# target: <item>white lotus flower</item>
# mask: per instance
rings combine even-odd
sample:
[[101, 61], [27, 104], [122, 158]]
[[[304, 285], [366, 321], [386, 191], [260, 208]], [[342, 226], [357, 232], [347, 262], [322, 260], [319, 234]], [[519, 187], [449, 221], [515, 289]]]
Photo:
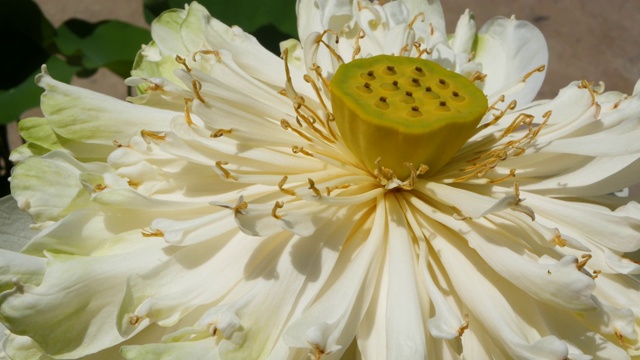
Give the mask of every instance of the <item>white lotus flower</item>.
[[548, 55], [543, 37], [530, 23], [496, 17], [478, 31], [470, 12], [463, 14], [453, 36], [447, 37], [438, 1], [401, 0], [389, 2], [300, 0], [297, 5], [300, 39], [283, 43], [283, 59], [272, 55], [241, 29], [221, 24], [197, 4], [165, 13], [151, 25], [154, 42], [143, 49], [129, 82], [143, 92], [127, 103], [55, 81], [44, 70], [36, 82], [46, 90], [41, 102], [46, 119], [27, 119], [20, 125], [28, 143], [12, 155], [19, 164], [12, 175], [12, 192], [20, 207], [30, 213], [40, 231], [20, 253], [2, 251], [0, 318], [10, 332], [2, 345], [11, 359], [114, 359], [119, 352], [125, 359], [349, 359], [626, 359], [639, 355], [640, 297], [640, 265], [630, 259], [640, 247], [640, 204], [609, 194], [636, 183], [640, 160], [640, 86], [629, 96], [581, 81], [567, 85], [554, 100], [532, 101], [542, 81]]

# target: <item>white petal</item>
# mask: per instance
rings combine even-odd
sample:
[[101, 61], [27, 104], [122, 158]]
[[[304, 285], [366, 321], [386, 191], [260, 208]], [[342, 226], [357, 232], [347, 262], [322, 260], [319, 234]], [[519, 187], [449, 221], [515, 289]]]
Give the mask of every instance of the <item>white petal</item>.
[[160, 131], [167, 130], [169, 121], [176, 114], [171, 111], [136, 105], [101, 94], [62, 83], [51, 78], [45, 70], [36, 79], [37, 84], [46, 90], [42, 97], [42, 110], [54, 131], [69, 139], [96, 144], [112, 145], [115, 140], [126, 144], [130, 138], [144, 129]]
[[[522, 82], [525, 75], [539, 67], [548, 64], [548, 52], [545, 39], [541, 32], [531, 24], [527, 22], [497, 17], [486, 23], [478, 32], [479, 37], [475, 61], [483, 64], [483, 71], [487, 76], [482, 90], [491, 97], [500, 94], [506, 90]], [[545, 72], [533, 74], [524, 84], [524, 89], [520, 90], [516, 94], [507, 96], [506, 104], [514, 98], [521, 105], [529, 103], [535, 96], [543, 81]]]

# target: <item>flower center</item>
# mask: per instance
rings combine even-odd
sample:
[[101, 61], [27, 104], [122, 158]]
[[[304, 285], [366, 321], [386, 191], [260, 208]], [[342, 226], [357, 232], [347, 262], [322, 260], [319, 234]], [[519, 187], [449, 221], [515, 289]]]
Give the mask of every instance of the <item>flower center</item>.
[[408, 57], [380, 55], [373, 57], [355, 60], [340, 66], [330, 83], [332, 109], [337, 126], [347, 146], [373, 174], [381, 166], [393, 172], [394, 178], [405, 179], [411, 175], [413, 165], [426, 165], [431, 175], [448, 162], [474, 133], [478, 124], [488, 108], [487, 97], [472, 82], [457, 73], [449, 71], [432, 61]]

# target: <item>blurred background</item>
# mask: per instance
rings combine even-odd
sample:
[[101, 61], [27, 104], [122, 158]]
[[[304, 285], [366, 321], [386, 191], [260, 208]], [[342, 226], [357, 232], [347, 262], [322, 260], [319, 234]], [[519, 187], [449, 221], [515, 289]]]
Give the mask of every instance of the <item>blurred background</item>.
[[[17, 119], [38, 115], [37, 104], [41, 90], [33, 85], [33, 77], [39, 70], [41, 64], [47, 63], [50, 73], [57, 79], [124, 99], [128, 93], [123, 81], [141, 44], [150, 41], [149, 22], [164, 9], [183, 6], [183, 0], [0, 0], [0, 26], [3, 54], [0, 69], [0, 197], [8, 193], [7, 179], [11, 165], [7, 160], [10, 149], [22, 144], [17, 132]], [[614, 0], [610, 1], [576, 0], [494, 0], [490, 1], [464, 0], [442, 0], [448, 32], [453, 32], [459, 16], [468, 8], [475, 14], [478, 28], [493, 16], [511, 16], [532, 22], [541, 30], [547, 39], [550, 55], [547, 77], [538, 98], [553, 98], [560, 89], [573, 80], [605, 81], [606, 89], [631, 93], [640, 73], [640, 1]], [[229, 24], [235, 24], [252, 33], [271, 50], [277, 51], [279, 41], [295, 36], [295, 0], [200, 0], [214, 16]]]

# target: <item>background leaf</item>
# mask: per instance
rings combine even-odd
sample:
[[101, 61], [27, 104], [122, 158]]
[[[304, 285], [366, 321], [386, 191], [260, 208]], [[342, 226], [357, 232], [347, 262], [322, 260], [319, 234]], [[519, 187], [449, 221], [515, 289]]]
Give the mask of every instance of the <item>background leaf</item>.
[[[36, 75], [40, 73], [40, 64], [37, 69], [27, 76], [21, 84], [7, 91], [0, 93], [0, 120], [0, 124], [6, 124], [17, 120], [22, 113], [28, 109], [38, 107], [43, 90], [35, 84], [34, 79]], [[68, 83], [72, 77], [81, 67], [68, 64], [56, 56], [51, 56], [46, 62], [49, 73], [55, 78], [61, 81]]]
[[[207, 8], [214, 17], [228, 25], [236, 25], [255, 36], [261, 44], [271, 51], [279, 55], [279, 43], [290, 38], [297, 38], [297, 28], [294, 1], [290, 0], [271, 0], [267, 1], [245, 0], [198, 0], [200, 4]], [[164, 11], [173, 8], [182, 8], [191, 1], [179, 0], [144, 0], [144, 8], [145, 18], [149, 23]]]
[[48, 58], [53, 41], [54, 31], [53, 27], [33, 1], [27, 0], [16, 1], [0, 0], [0, 34], [0, 46], [3, 50], [2, 66], [0, 68], [0, 90], [7, 90], [19, 85], [30, 74], [41, 66]]

